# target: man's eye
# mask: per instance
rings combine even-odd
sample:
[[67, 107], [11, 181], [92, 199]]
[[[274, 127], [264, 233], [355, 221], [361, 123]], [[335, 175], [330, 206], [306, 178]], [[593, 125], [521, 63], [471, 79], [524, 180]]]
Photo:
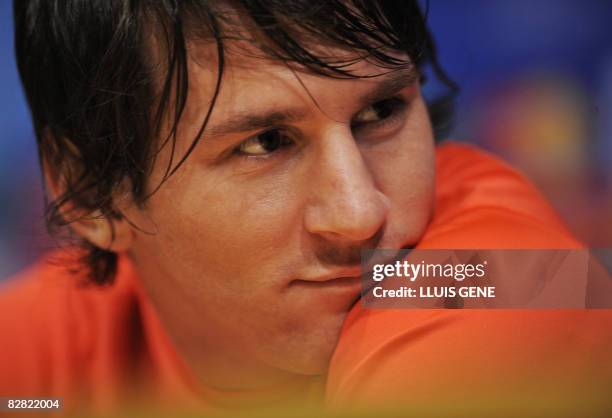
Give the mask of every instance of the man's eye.
[[286, 136], [283, 132], [278, 129], [273, 129], [247, 139], [238, 145], [236, 152], [243, 155], [252, 156], [260, 156], [270, 154], [285, 146], [291, 144], [292, 140]]
[[384, 121], [387, 119], [392, 118], [404, 108], [407, 104], [401, 98], [393, 98], [374, 103], [360, 111], [352, 120], [352, 127], [357, 128], [363, 125], [374, 124]]

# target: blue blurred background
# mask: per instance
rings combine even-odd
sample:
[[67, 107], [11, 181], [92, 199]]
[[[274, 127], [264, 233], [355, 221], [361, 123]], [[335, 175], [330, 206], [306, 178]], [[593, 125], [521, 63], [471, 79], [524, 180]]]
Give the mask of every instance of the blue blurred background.
[[[534, 180], [565, 219], [575, 234], [592, 247], [612, 247], [612, 28], [612, 0], [462, 0], [430, 0], [428, 10], [428, 21], [437, 41], [441, 64], [461, 87], [455, 125], [451, 137], [480, 145], [495, 152], [522, 169]], [[43, 204], [41, 182], [32, 127], [14, 63], [11, 1], [1, 0], [0, 5], [0, 90], [3, 94], [0, 107], [0, 277], [11, 275], [35, 259], [41, 252], [53, 246], [53, 242], [46, 234], [42, 220]], [[435, 82], [425, 88], [426, 94], [434, 94]]]

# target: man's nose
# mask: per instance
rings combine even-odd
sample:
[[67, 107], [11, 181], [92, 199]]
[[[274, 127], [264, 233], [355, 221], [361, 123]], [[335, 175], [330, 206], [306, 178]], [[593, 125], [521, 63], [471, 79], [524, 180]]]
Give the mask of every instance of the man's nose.
[[330, 240], [363, 241], [373, 237], [385, 224], [389, 210], [389, 200], [378, 187], [373, 174], [351, 132], [347, 130], [338, 132], [321, 141], [310, 169], [311, 174], [309, 178], [311, 194], [311, 198], [306, 208], [304, 221], [306, 230]]

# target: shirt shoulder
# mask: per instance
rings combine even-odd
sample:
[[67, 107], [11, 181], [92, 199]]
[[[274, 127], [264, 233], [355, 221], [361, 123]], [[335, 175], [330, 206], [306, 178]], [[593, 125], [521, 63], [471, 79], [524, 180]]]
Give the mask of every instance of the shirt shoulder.
[[193, 376], [180, 356], [147, 295], [133, 266], [127, 255], [120, 253], [117, 274], [112, 284], [101, 286], [88, 283], [83, 276], [73, 270], [76, 265], [75, 254], [62, 252], [51, 254], [0, 287], [0, 333], [2, 344], [2, 355], [0, 359], [0, 394], [21, 397], [50, 396], [63, 397], [65, 408], [72, 411], [93, 410], [108, 412], [124, 406], [125, 402], [160, 405], [180, 403], [186, 405], [203, 406], [196, 390], [197, 385]]
[[436, 159], [437, 178], [436, 183], [435, 210], [431, 221], [421, 242], [421, 248], [435, 248], [439, 243], [449, 248], [576, 248], [585, 247], [569, 231], [557, 213], [538, 190], [525, 175], [496, 156], [473, 146], [452, 141], [448, 141], [437, 148]]
[[138, 336], [143, 334], [138, 319], [138, 300], [123, 276], [114, 285], [102, 287], [87, 283], [83, 276], [73, 271], [76, 264], [73, 256], [68, 253], [56, 252], [46, 256], [37, 263], [16, 276], [5, 281], [0, 288], [0, 334], [3, 342], [0, 360], [0, 392], [12, 396], [63, 396], [80, 392], [85, 396], [92, 386], [98, 386], [116, 378], [113, 373], [128, 361], [127, 356], [139, 350]]

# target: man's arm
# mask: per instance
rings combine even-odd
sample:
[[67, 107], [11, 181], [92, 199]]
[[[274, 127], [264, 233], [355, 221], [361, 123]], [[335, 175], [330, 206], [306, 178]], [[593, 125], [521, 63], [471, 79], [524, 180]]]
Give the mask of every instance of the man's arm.
[[[367, 310], [359, 303], [348, 316], [330, 367], [327, 391], [328, 401], [335, 405], [373, 404], [379, 406], [389, 401], [398, 405], [431, 408], [435, 405], [454, 407], [459, 402], [482, 411], [495, 400], [504, 402], [507, 407], [513, 401], [532, 402], [537, 400], [550, 407], [604, 399], [602, 381], [612, 382], [612, 310], [546, 310], [536, 311], [514, 310]], [[418, 248], [429, 249], [581, 248], [582, 244], [572, 237], [546, 202], [523, 176], [490, 155], [463, 145], [447, 144], [440, 149], [438, 155], [438, 181], [436, 214]]]

